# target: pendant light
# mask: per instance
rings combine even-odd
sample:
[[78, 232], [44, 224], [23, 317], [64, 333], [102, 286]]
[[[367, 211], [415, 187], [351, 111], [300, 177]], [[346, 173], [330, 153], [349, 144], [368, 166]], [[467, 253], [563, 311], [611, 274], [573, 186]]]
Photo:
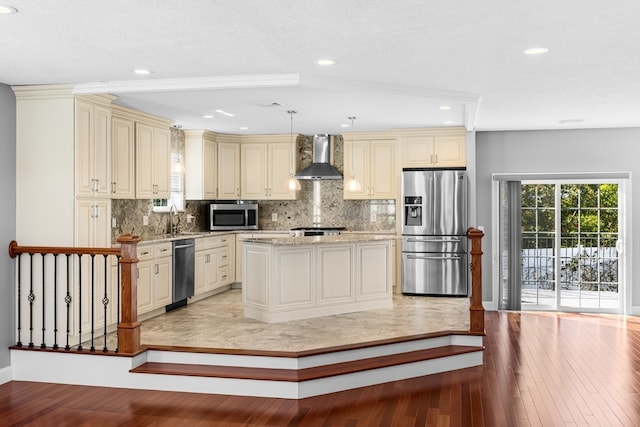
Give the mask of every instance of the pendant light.
[[294, 177], [294, 168], [295, 148], [293, 140], [293, 115], [298, 112], [294, 110], [288, 110], [287, 113], [290, 114], [291, 119], [290, 138], [291, 149], [290, 168], [290, 177], [286, 180], [285, 184], [285, 188], [291, 191], [297, 191], [301, 189], [300, 181]]
[[360, 192], [362, 188], [360, 182], [355, 179], [354, 172], [354, 120], [357, 118], [354, 116], [348, 117], [351, 121], [351, 130], [352, 134], [351, 149], [351, 176], [346, 185], [347, 191], [352, 192]]

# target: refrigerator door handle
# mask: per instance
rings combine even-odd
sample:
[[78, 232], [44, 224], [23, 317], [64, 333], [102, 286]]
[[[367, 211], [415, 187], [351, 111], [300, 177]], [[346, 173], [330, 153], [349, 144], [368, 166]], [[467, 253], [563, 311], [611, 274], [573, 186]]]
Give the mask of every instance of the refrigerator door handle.
[[416, 242], [425, 243], [423, 242], [429, 243], [433, 242], [437, 243], [446, 242], [461, 242], [461, 238], [452, 237], [448, 237], [450, 238], [441, 238], [437, 239], [433, 238], [409, 238], [408, 237], [407, 242]]
[[460, 256], [425, 256], [407, 255], [407, 259], [411, 259], [432, 260], [453, 260], [458, 261], [462, 259]]

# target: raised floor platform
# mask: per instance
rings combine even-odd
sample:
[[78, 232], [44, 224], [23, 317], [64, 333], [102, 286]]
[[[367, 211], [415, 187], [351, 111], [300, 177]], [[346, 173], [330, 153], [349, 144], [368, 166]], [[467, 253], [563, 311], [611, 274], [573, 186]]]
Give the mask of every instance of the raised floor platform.
[[482, 364], [483, 336], [469, 334], [469, 311], [467, 298], [435, 298], [395, 296], [392, 309], [382, 309], [274, 324], [269, 324], [242, 317], [241, 290], [231, 290], [143, 322], [141, 338], [145, 351], [133, 358], [98, 354], [78, 354], [48, 351], [11, 350], [14, 380], [39, 381], [105, 386], [298, 399], [317, 395], [474, 366]]

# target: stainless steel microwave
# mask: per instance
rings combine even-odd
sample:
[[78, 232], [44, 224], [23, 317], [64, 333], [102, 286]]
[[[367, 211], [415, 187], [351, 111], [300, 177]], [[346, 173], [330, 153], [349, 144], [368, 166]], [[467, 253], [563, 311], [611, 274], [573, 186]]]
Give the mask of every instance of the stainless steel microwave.
[[253, 229], [258, 229], [258, 204], [210, 204], [210, 231], [230, 230]]

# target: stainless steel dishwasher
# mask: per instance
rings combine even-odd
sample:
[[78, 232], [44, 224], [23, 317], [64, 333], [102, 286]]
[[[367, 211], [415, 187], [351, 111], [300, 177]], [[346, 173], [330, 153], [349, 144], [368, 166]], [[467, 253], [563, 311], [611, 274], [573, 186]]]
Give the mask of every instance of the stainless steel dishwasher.
[[194, 295], [194, 281], [195, 259], [195, 243], [194, 239], [182, 239], [173, 241], [173, 281], [172, 304], [166, 308], [169, 310], [186, 304], [188, 298]]

